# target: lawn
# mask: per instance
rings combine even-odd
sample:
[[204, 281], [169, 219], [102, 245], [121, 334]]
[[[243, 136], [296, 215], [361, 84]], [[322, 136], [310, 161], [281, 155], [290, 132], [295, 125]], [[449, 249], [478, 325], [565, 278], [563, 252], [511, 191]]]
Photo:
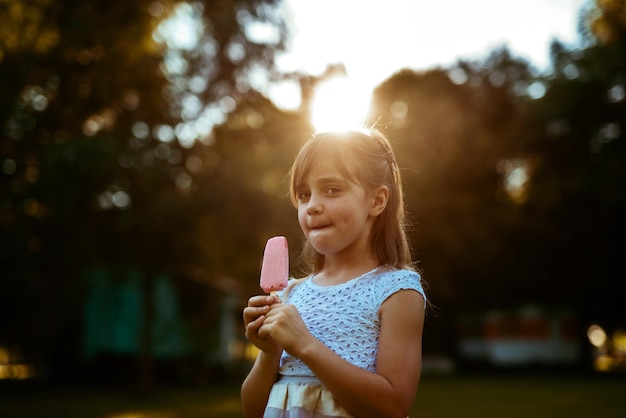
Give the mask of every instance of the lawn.
[[626, 407], [622, 398], [626, 392], [626, 379], [589, 377], [556, 377], [552, 376], [532, 377], [497, 376], [488, 377], [424, 378], [410, 417], [445, 418], [457, 417], [470, 418], [528, 418], [532, 417], [571, 418], [622, 418], [626, 417]]
[[[443, 418], [523, 418], [535, 417], [600, 418], [626, 418], [626, 406], [622, 398], [626, 392], [626, 377], [538, 376], [506, 376], [482, 376], [424, 377], [410, 417]], [[162, 388], [155, 391], [152, 396], [137, 396], [133, 391], [116, 389], [66, 388], [23, 390], [0, 393], [0, 417], [5, 418], [181, 418], [241, 418], [237, 386], [186, 389], [180, 388]]]

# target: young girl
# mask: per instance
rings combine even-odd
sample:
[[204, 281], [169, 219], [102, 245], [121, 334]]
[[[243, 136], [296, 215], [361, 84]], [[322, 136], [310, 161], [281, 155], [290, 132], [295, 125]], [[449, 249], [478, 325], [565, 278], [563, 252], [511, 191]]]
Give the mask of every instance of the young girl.
[[311, 261], [311, 273], [303, 279], [291, 281], [289, 286], [279, 297], [253, 296], [243, 312], [247, 338], [259, 348], [260, 352], [241, 389], [243, 411], [246, 417], [287, 418], [314, 417], [407, 417], [415, 398], [421, 371], [421, 342], [426, 300], [419, 276], [413, 269], [404, 226], [405, 221], [401, 180], [396, 160], [387, 140], [380, 132], [373, 130], [318, 134], [308, 141], [299, 152], [290, 173], [290, 193], [306, 243], [304, 251]]

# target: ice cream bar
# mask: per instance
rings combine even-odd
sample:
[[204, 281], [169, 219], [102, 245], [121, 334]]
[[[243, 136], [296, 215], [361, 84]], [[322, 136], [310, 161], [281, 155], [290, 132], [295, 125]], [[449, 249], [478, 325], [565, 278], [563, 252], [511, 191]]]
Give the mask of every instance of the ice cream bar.
[[265, 247], [261, 271], [260, 282], [260, 287], [266, 292], [275, 295], [276, 291], [284, 289], [288, 285], [289, 267], [288, 242], [284, 236], [275, 236], [268, 240]]

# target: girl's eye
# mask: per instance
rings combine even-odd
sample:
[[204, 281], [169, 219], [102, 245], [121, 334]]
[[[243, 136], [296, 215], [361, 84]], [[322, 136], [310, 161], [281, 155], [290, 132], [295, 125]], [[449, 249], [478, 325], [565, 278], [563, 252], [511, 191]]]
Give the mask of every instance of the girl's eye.
[[340, 189], [336, 187], [330, 187], [326, 189], [326, 193], [330, 195], [333, 195], [339, 193]]
[[298, 201], [302, 202], [308, 200], [310, 196], [310, 192], [298, 192], [297, 197]]

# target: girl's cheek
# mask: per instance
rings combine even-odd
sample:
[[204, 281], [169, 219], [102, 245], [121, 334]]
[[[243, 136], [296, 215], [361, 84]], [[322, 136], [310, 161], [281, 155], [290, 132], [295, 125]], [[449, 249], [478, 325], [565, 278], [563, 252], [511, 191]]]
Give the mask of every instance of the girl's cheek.
[[298, 209], [298, 221], [300, 225], [300, 226], [303, 230], [305, 229], [306, 209], [304, 209], [301, 205]]

